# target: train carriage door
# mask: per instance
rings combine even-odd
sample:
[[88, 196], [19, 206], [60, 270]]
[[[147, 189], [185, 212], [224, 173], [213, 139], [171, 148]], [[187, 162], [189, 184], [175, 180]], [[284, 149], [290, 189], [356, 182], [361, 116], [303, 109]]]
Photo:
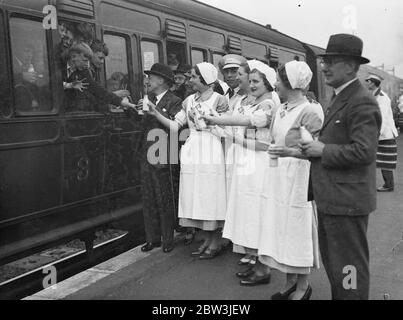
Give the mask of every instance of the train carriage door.
[[[80, 72], [87, 72], [84, 81], [90, 79], [99, 85], [99, 81], [97, 69], [93, 63], [90, 51], [71, 51], [72, 47], [91, 47], [96, 40], [95, 25], [91, 22], [64, 19], [59, 17], [58, 22], [59, 37], [56, 42], [56, 53], [57, 65], [62, 75], [63, 87], [64, 126], [65, 142], [63, 146], [63, 173], [64, 177], [63, 192], [63, 204], [95, 198], [102, 193], [102, 183], [104, 166], [105, 130], [105, 102], [98, 97], [95, 93], [86, 89], [81, 91], [76, 88], [70, 88], [71, 84], [80, 78]], [[97, 214], [96, 210], [88, 215]]]
[[[103, 192], [108, 194], [115, 193], [117, 197], [114, 197], [113, 210], [133, 204], [140, 201], [140, 181], [139, 148], [141, 143], [142, 135], [141, 129], [139, 124], [131, 120], [122, 110], [111, 107], [110, 122], [107, 137], [105, 165], [105, 179], [103, 188]], [[106, 87], [110, 91], [123, 96], [129, 95], [128, 98], [135, 100], [134, 94], [133, 71], [130, 52], [137, 51], [137, 39], [124, 34], [110, 32], [106, 31], [103, 38], [105, 44], [108, 49], [108, 54], [105, 60]]]

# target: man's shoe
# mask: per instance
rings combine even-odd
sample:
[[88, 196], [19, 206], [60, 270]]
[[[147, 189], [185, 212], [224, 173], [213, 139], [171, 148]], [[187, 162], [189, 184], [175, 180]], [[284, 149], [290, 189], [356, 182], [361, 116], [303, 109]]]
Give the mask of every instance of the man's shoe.
[[237, 277], [242, 279], [250, 277], [254, 272], [252, 268], [253, 267], [249, 267], [249, 268], [243, 271], [235, 273]]
[[380, 192], [392, 192], [394, 191], [394, 187], [383, 187], [385, 186], [378, 188], [377, 191]]
[[166, 244], [168, 245], [163, 245], [163, 251], [164, 253], [168, 253], [172, 251], [174, 249], [174, 245], [172, 244]]
[[255, 286], [259, 285], [266, 284], [270, 283], [271, 278], [271, 274], [268, 274], [263, 276], [259, 276], [254, 273], [252, 275], [244, 279], [240, 280], [240, 285], [243, 286]]
[[152, 242], [148, 242], [143, 246], [141, 247], [141, 251], [143, 252], [147, 252], [152, 250], [153, 249], [159, 247], [161, 247], [161, 242], [151, 243]]

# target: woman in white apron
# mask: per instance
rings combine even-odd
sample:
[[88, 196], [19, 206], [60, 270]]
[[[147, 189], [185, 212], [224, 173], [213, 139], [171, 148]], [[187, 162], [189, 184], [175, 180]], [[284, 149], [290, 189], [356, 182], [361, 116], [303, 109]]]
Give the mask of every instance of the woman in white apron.
[[271, 140], [270, 133], [271, 115], [277, 109], [272, 97], [276, 79], [276, 73], [272, 68], [258, 61], [250, 61], [249, 65], [241, 66], [240, 71], [241, 76], [244, 71], [249, 71], [250, 93], [255, 99], [252, 103], [251, 99], [245, 99], [236, 106], [232, 115], [224, 115], [219, 117], [209, 116], [204, 116], [206, 120], [214, 124], [229, 126], [233, 126], [234, 143], [230, 147], [226, 161], [232, 163], [232, 168], [226, 172], [231, 178], [227, 208], [226, 220], [223, 233], [223, 237], [231, 240], [234, 245], [234, 252], [247, 254], [250, 265], [247, 270], [238, 272], [237, 276], [242, 279], [240, 285], [254, 285], [268, 283], [270, 279], [270, 269], [263, 265], [252, 266], [257, 254], [260, 226], [260, 212], [265, 171], [269, 163], [269, 159], [267, 151]]
[[213, 91], [213, 84], [217, 81], [218, 71], [212, 64], [204, 62], [196, 65], [192, 70], [190, 82], [196, 93], [188, 97], [183, 103], [183, 108], [176, 116], [174, 121], [168, 119], [159, 114], [151, 103], [149, 112], [156, 117], [159, 121], [172, 130], [177, 130], [187, 124], [190, 130], [190, 134], [181, 150], [181, 168], [180, 177], [178, 215], [181, 227], [198, 228], [204, 230], [206, 235], [202, 246], [191, 255], [197, 256], [201, 259], [211, 259], [218, 255], [221, 250], [219, 243], [220, 234], [218, 230], [224, 226], [226, 207], [226, 189], [224, 156], [219, 132], [213, 127], [206, 126], [204, 121], [201, 117], [202, 114], [220, 114], [228, 111], [228, 102], [224, 97]]
[[308, 278], [311, 268], [318, 265], [318, 251], [314, 211], [311, 202], [308, 202], [308, 189], [310, 162], [304, 158], [298, 146], [302, 132], [310, 138], [318, 135], [323, 123], [323, 111], [310, 104], [306, 98], [303, 91], [309, 84], [313, 74], [305, 62], [291, 61], [279, 70], [277, 86], [281, 97], [287, 101], [277, 111], [273, 120], [271, 133], [274, 145], [270, 146], [269, 153], [272, 158], [279, 157], [277, 167], [269, 167], [266, 173], [266, 180], [264, 184], [267, 189], [265, 193], [266, 199], [262, 206], [261, 231], [258, 252], [260, 261], [271, 268], [277, 269], [287, 274], [287, 282], [281, 291], [271, 297], [275, 300], [284, 300], [288, 299], [301, 300], [306, 300], [310, 298], [312, 290], [308, 282]]

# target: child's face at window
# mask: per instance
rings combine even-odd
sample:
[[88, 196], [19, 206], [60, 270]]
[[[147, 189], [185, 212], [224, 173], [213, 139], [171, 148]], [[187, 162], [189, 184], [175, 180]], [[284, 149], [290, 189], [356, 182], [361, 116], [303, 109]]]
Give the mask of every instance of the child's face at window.
[[73, 52], [71, 55], [71, 61], [72, 63], [75, 67], [76, 68], [80, 70], [85, 69], [88, 67], [88, 58], [82, 53], [77, 53]]

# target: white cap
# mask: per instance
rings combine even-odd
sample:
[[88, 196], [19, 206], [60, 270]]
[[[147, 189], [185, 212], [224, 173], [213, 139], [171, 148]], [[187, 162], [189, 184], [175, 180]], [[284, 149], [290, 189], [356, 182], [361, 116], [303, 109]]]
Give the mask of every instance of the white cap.
[[208, 85], [213, 84], [218, 78], [218, 71], [216, 67], [212, 64], [207, 62], [203, 62], [198, 64], [197, 65], [198, 69], [199, 69], [202, 76], [205, 81]]
[[285, 68], [288, 79], [293, 90], [294, 89], [300, 89], [304, 90], [308, 87], [311, 81], [313, 74], [311, 70], [306, 62], [293, 60], [285, 64]]
[[263, 74], [264, 74], [267, 80], [273, 89], [275, 88], [277, 79], [276, 75], [276, 71], [272, 68], [270, 67], [266, 64], [260, 61], [256, 60], [251, 60], [247, 62], [249, 63], [248, 64], [251, 72], [256, 69], [257, 70]]

